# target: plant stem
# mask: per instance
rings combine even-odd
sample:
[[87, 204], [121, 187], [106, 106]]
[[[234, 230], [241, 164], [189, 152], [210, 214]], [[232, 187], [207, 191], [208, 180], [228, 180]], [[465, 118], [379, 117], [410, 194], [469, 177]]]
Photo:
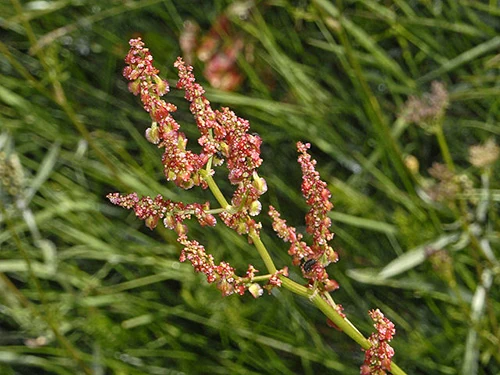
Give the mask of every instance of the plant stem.
[[[309, 299], [318, 309], [346, 334], [362, 347], [362, 348], [367, 349], [370, 347], [370, 343], [357, 329], [348, 319], [343, 317], [329, 304], [322, 298], [320, 294], [313, 291], [299, 284], [284, 276], [280, 277], [283, 287], [296, 294]], [[391, 373], [394, 375], [406, 375], [406, 373], [392, 361], [391, 368]]]
[[[249, 237], [251, 238], [269, 273], [273, 274], [277, 272], [275, 265], [260, 237], [254, 229], [249, 233]], [[202, 170], [201, 172], [211, 191], [214, 196], [218, 202], [224, 209], [228, 210], [232, 208], [228, 203], [212, 176], [211, 176], [207, 170]]]
[[444, 134], [442, 126], [442, 124], [439, 124], [436, 128], [435, 132], [438, 142], [440, 148], [445, 162], [448, 168], [451, 172], [455, 172], [455, 166], [448, 147]]
[[218, 186], [213, 178], [209, 173], [209, 171], [205, 170], [201, 170], [200, 172], [207, 183], [209, 187], [210, 190], [222, 208], [226, 210], [228, 210], [233, 206], [230, 206], [226, 199], [220, 190]]
[[[309, 289], [301, 285], [285, 276], [279, 275], [280, 279], [284, 288], [302, 297], [307, 298], [327, 317], [346, 334], [363, 348], [367, 349], [372, 345], [348, 319], [343, 317], [337, 312], [333, 306], [326, 302], [318, 291]], [[252, 228], [248, 234], [270, 274], [275, 274], [277, 269], [266, 247], [262, 241], [259, 234]], [[210, 173], [210, 166], [200, 172], [207, 183], [210, 190], [222, 208], [229, 210], [234, 207], [230, 206]], [[407, 374], [394, 363], [391, 363], [391, 373], [394, 375], [405, 375]]]
[[273, 274], [277, 272], [277, 270], [272, 259], [269, 254], [269, 253], [267, 249], [261, 240], [259, 235], [257, 234], [255, 230], [251, 230], [249, 234], [249, 236], [252, 240], [263, 261], [269, 273]]

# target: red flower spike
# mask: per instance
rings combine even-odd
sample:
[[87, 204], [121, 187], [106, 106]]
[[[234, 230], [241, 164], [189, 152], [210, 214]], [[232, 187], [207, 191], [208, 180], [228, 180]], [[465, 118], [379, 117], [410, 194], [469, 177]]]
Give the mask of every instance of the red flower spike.
[[[153, 58], [140, 38], [130, 40], [131, 49], [125, 60], [128, 66], [124, 70], [124, 76], [131, 81], [129, 87], [134, 94], [139, 95], [146, 111], [150, 113], [153, 124], [146, 132], [146, 138], [151, 142], [166, 149], [162, 159], [167, 180], [172, 180], [180, 187], [188, 189], [195, 185], [200, 185], [206, 189], [206, 183], [196, 174], [207, 163], [210, 155], [201, 154], [197, 155], [185, 149], [187, 141], [182, 133], [178, 132], [180, 126], [170, 114], [176, 111], [176, 106], [161, 99], [161, 97], [169, 91], [168, 83], [157, 76], [159, 72], [153, 65]], [[183, 64], [178, 64], [180, 70], [179, 74], [185, 73], [183, 83], [187, 90], [204, 93], [202, 87], [194, 83], [194, 77], [189, 75], [191, 67], [186, 68]], [[206, 115], [210, 117], [215, 117], [213, 112]], [[205, 113], [197, 115], [200, 117]]]
[[394, 324], [381, 313], [379, 309], [369, 311], [369, 315], [375, 323], [374, 326], [378, 332], [372, 334], [368, 339], [371, 343], [371, 347], [365, 350], [365, 359], [360, 371], [360, 375], [367, 375], [371, 374], [376, 375], [386, 375], [388, 370], [390, 371], [392, 359], [394, 355], [394, 349], [388, 344], [392, 339], [395, 333], [395, 329]]
[[174, 202], [170, 200], [166, 200], [160, 195], [153, 199], [148, 196], [140, 198], [134, 193], [127, 195], [122, 195], [118, 193], [111, 193], [106, 196], [112, 203], [128, 209], [133, 209], [137, 217], [145, 221], [149, 229], [155, 229], [159, 219], [164, 219], [164, 223], [165, 227], [175, 230], [179, 234], [187, 233], [187, 227], [183, 224], [183, 221], [190, 218], [194, 214], [201, 226], [215, 226], [216, 220], [214, 216], [206, 212], [210, 210], [209, 203], [201, 204], [197, 203], [187, 204], [180, 202]]
[[[248, 288], [235, 273], [234, 268], [228, 263], [224, 261], [216, 265], [212, 254], [207, 254], [204, 247], [195, 240], [190, 240], [184, 235], [180, 235], [178, 240], [184, 247], [181, 252], [180, 259], [181, 263], [189, 259], [196, 273], [197, 271], [205, 274], [209, 283], [216, 283], [217, 287], [221, 292], [224, 297], [235, 293], [242, 295]], [[259, 293], [254, 286], [251, 292], [254, 297]], [[250, 265], [249, 268], [257, 272], [254, 267]]]
[[[297, 147], [299, 154], [298, 161], [302, 170], [302, 192], [307, 203], [311, 208], [305, 217], [306, 225], [306, 232], [312, 236], [312, 245], [308, 246], [302, 239], [302, 234], [296, 232], [295, 228], [287, 226], [285, 220], [281, 219], [277, 210], [271, 206], [269, 214], [273, 220], [273, 228], [280, 238], [291, 244], [288, 252], [292, 257], [294, 265], [304, 264], [308, 267], [302, 267], [303, 276], [310, 280], [310, 287], [316, 286], [325, 291], [332, 291], [338, 289], [338, 283], [330, 279], [325, 269], [330, 263], [338, 261], [338, 255], [329, 244], [334, 235], [329, 229], [331, 225], [331, 219], [327, 216], [333, 206], [329, 200], [331, 196], [326, 183], [320, 179], [320, 175], [315, 169], [316, 162], [307, 152], [311, 145], [298, 142]], [[316, 281], [320, 283], [318, 286]]]

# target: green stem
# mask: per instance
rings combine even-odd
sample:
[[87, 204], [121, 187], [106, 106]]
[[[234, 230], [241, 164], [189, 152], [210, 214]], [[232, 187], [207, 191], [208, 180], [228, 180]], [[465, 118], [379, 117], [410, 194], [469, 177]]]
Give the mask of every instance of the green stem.
[[436, 129], [435, 133], [445, 162], [448, 168], [451, 172], [455, 172], [455, 166], [449, 150], [448, 145], [444, 136], [443, 127], [442, 129], [442, 124], [439, 124], [436, 128]]
[[[277, 272], [277, 270], [265, 246], [262, 242], [259, 235], [253, 229], [249, 234], [249, 236], [252, 240], [259, 254], [263, 260], [267, 269], [269, 273], [273, 274]], [[233, 207], [229, 205], [226, 199], [220, 190], [217, 184], [213, 178], [208, 170], [202, 170], [200, 172], [207, 183], [212, 193], [223, 209], [227, 210], [231, 210]]]
[[[284, 276], [281, 276], [282, 286], [293, 293], [309, 299], [314, 305], [338, 327], [346, 334], [363, 348], [367, 349], [371, 346], [370, 343], [357, 329], [348, 319], [343, 317], [329, 304], [322, 298], [320, 294], [309, 289], [299, 284]], [[391, 373], [394, 375], [407, 375], [396, 363], [392, 362], [391, 367]]]
[[342, 317], [336, 310], [323, 299], [318, 291], [314, 291], [303, 286], [284, 276], [279, 279], [281, 279], [283, 287], [298, 295], [307, 298], [333, 322], [338, 327], [361, 346], [366, 349], [370, 347], [370, 343], [364, 337], [347, 318]]
[[230, 210], [232, 207], [227, 201], [214, 180], [209, 171], [205, 170], [201, 170], [200, 172], [204, 179], [207, 183], [209, 187], [210, 190], [222, 208], [226, 210]]
[[277, 270], [271, 257], [270, 257], [269, 253], [267, 249], [261, 240], [260, 237], [255, 230], [251, 230], [249, 234], [249, 236], [252, 240], [267, 269], [269, 273], [273, 274], [277, 272]]
[[250, 280], [250, 278], [245, 278], [245, 279], [250, 281], [252, 282], [267, 281], [274, 275], [270, 274], [265, 275], [257, 276], [254, 277]]
[[[326, 302], [318, 291], [309, 289], [280, 274], [280, 279], [284, 288], [302, 297], [307, 298], [333, 322], [338, 327], [364, 349], [368, 349], [371, 345], [370, 343], [347, 318], [342, 317], [334, 308], [333, 306]], [[266, 247], [262, 241], [259, 234], [253, 228], [248, 235], [252, 241], [256, 248], [267, 269], [270, 274], [275, 274], [277, 269]], [[220, 205], [227, 210], [234, 209], [228, 203], [212, 176], [210, 174], [210, 168], [200, 171], [200, 172], [207, 183], [212, 193]], [[394, 375], [405, 375], [407, 374], [394, 363], [391, 363], [391, 373]]]

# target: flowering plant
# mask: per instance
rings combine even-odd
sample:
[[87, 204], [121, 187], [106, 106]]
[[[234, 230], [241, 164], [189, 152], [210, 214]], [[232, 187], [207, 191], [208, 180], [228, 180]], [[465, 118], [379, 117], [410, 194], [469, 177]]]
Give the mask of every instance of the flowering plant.
[[[365, 360], [360, 374], [405, 374], [392, 360], [395, 351], [388, 344], [395, 332], [394, 326], [378, 309], [370, 312], [378, 333], [366, 339], [345, 316], [340, 305], [335, 303], [330, 293], [339, 287], [337, 282], [329, 277], [326, 267], [338, 260], [338, 255], [329, 244], [334, 235], [330, 230], [331, 221], [327, 214], [332, 210], [331, 193], [315, 168], [316, 162], [308, 153], [311, 144], [297, 143], [298, 161], [302, 170], [302, 193], [310, 209], [305, 217], [306, 231], [312, 238], [312, 244], [305, 243], [303, 234], [287, 224], [274, 207], [269, 207], [269, 214], [273, 221], [273, 229], [282, 240], [290, 244], [288, 251], [292, 258], [292, 265], [300, 266], [303, 276], [309, 282], [304, 286], [288, 278], [288, 268], [277, 269], [260, 236], [262, 224], [254, 219], [263, 209], [259, 199], [267, 190], [266, 180], [257, 173], [262, 162], [260, 151], [262, 140], [259, 135], [249, 133], [250, 125], [248, 121], [237, 116], [228, 108], [213, 110], [204, 94], [204, 88], [196, 82], [191, 68], [179, 57], [174, 65], [179, 73], [177, 88], [184, 90], [200, 134], [198, 142], [202, 149], [198, 155], [186, 148], [188, 140], [173, 116], [176, 106], [160, 98], [169, 91], [169, 84], [158, 76], [159, 72], [153, 65], [153, 57], [140, 38], [130, 40], [131, 49], [125, 60], [124, 76], [130, 81], [128, 89], [136, 95], [140, 95], [144, 108], [151, 115], [152, 125], [145, 131], [148, 141], [164, 149], [162, 161], [166, 178], [186, 190], [197, 186], [211, 191], [220, 206], [212, 209], [209, 202], [203, 204], [176, 202], [165, 199], [161, 196], [139, 198], [136, 193], [128, 194], [112, 193], [107, 196], [113, 204], [130, 209], [153, 230], [162, 219], [164, 226], [177, 232], [177, 240], [183, 247], [180, 257], [181, 262], [190, 261], [196, 272], [204, 272], [209, 283], [215, 283], [223, 295], [244, 294], [247, 290], [256, 298], [276, 287], [283, 287], [308, 299], [326, 315], [328, 322], [355, 340], [365, 351]], [[188, 237], [188, 230], [184, 222], [194, 216], [202, 226], [216, 226], [216, 216], [227, 226], [241, 235], [246, 235], [249, 242], [255, 246], [267, 269], [267, 274], [256, 276], [259, 271], [251, 264], [244, 275], [240, 277], [229, 263], [222, 261], [218, 264], [199, 242]], [[225, 162], [229, 171], [228, 178], [235, 189], [229, 203], [214, 180], [216, 168]]]

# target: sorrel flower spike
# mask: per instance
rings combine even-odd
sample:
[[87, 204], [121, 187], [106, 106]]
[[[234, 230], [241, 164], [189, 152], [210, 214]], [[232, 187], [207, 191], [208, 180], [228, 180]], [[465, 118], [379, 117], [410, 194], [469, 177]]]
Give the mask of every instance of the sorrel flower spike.
[[378, 332], [372, 334], [368, 339], [371, 345], [371, 348], [365, 350], [365, 358], [364, 363], [361, 367], [360, 372], [361, 375], [386, 375], [391, 369], [392, 358], [394, 355], [394, 349], [388, 344], [392, 339], [395, 334], [395, 325], [378, 309], [369, 311], [370, 316], [374, 322], [374, 326]]
[[298, 160], [302, 170], [302, 193], [311, 210], [305, 215], [306, 227], [306, 232], [312, 236], [312, 246], [303, 241], [303, 235], [297, 232], [295, 228], [286, 225], [286, 221], [280, 218], [280, 214], [274, 207], [270, 206], [269, 214], [273, 220], [273, 228], [280, 238], [291, 244], [288, 252], [292, 256], [294, 265], [302, 264], [303, 276], [310, 280], [310, 286], [326, 291], [332, 291], [338, 288], [337, 282], [330, 279], [325, 269], [329, 264], [338, 260], [338, 255], [329, 244], [334, 235], [329, 229], [331, 225], [331, 219], [327, 216], [333, 207], [330, 201], [331, 195], [326, 183], [320, 179], [320, 175], [315, 169], [316, 161], [311, 158], [307, 151], [311, 145], [298, 142], [297, 147], [299, 154]]
[[153, 121], [152, 126], [146, 130], [146, 138], [151, 142], [165, 149], [163, 157], [164, 172], [168, 180], [172, 180], [179, 186], [187, 189], [195, 185], [206, 186], [199, 174], [200, 169], [205, 165], [210, 155], [202, 154], [198, 155], [186, 149], [187, 139], [183, 133], [179, 132], [180, 126], [171, 115], [177, 109], [175, 105], [166, 102], [160, 98], [169, 91], [168, 82], [161, 79], [158, 75], [159, 71], [153, 66], [153, 58], [148, 49], [144, 47], [144, 43], [139, 38], [129, 40], [131, 48], [124, 61], [129, 65], [125, 67], [123, 74], [130, 81], [129, 86], [130, 91], [136, 95], [140, 95], [144, 108], [150, 115]]

